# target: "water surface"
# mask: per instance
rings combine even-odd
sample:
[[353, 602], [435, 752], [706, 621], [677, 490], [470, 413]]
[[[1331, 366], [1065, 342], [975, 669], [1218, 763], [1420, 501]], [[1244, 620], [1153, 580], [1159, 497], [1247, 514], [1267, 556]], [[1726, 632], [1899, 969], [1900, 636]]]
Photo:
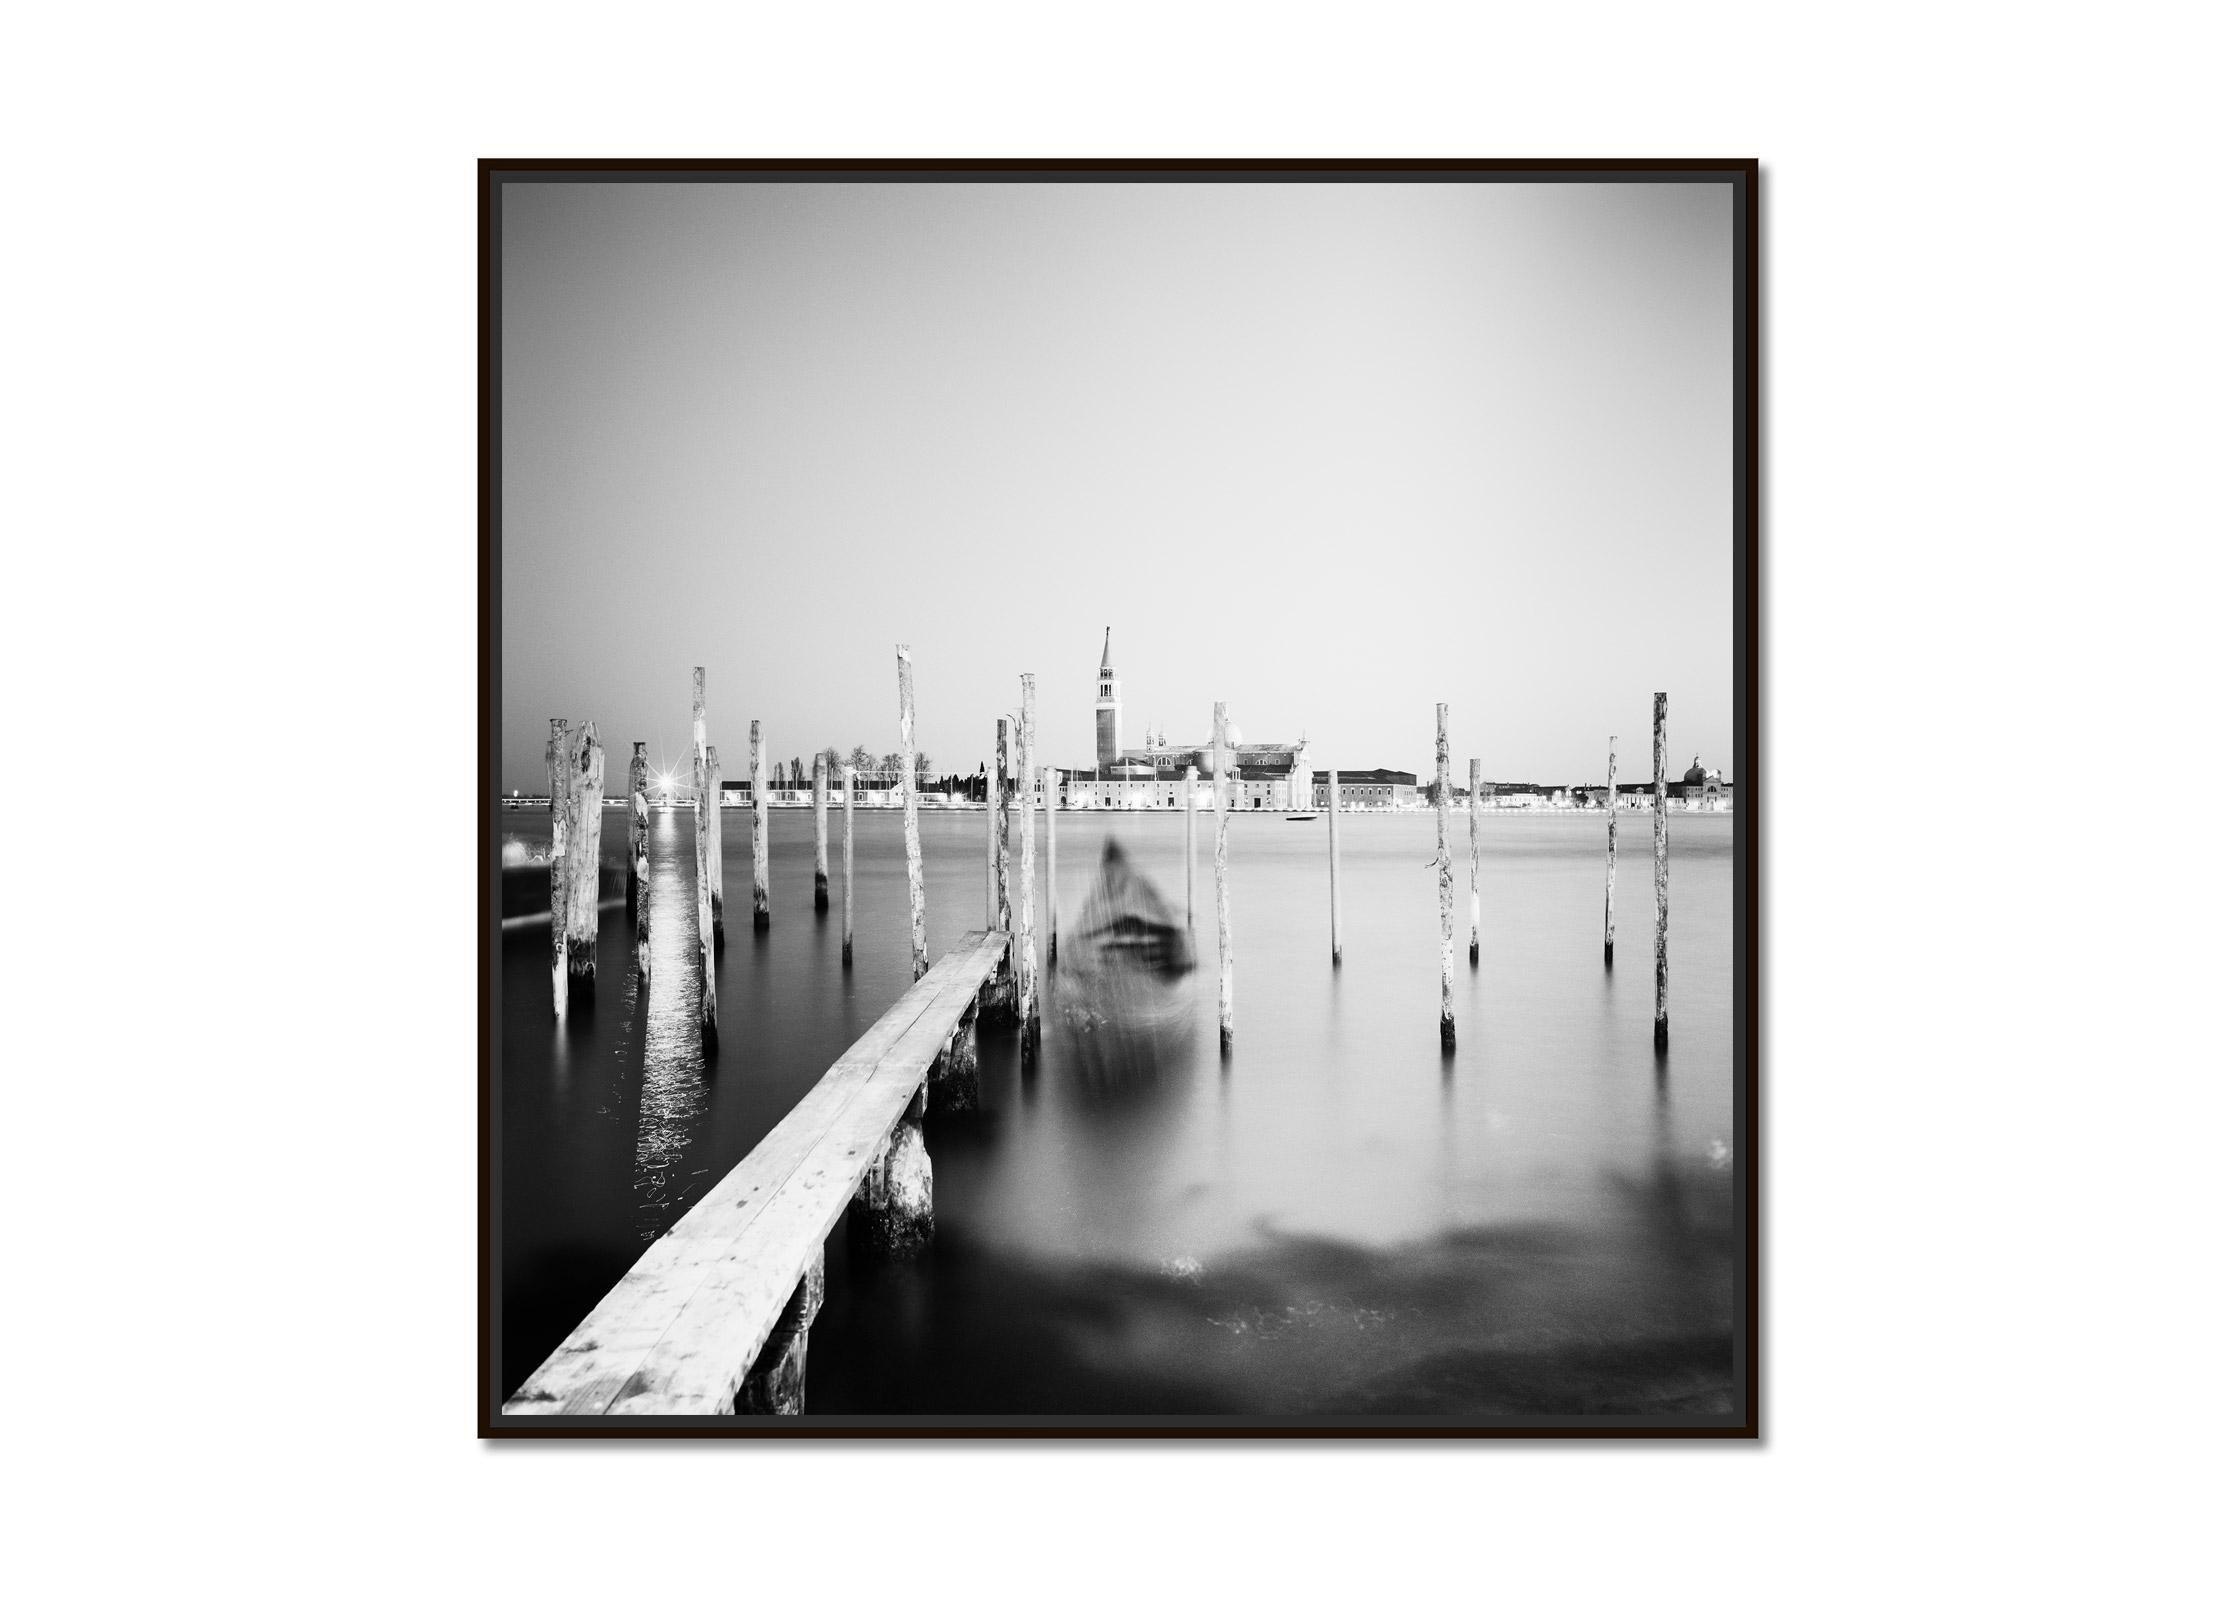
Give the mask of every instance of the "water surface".
[[[1672, 1045], [1661, 1061], [1651, 1048], [1653, 903], [1647, 817], [1620, 819], [1617, 963], [1601, 963], [1604, 822], [1592, 817], [1513, 813], [1481, 823], [1482, 959], [1467, 963], [1468, 831], [1458, 820], [1457, 1050], [1440, 1052], [1435, 820], [1428, 814], [1350, 814], [1343, 820], [1345, 955], [1331, 962], [1326, 825], [1242, 814], [1230, 822], [1237, 1045], [1224, 1061], [1216, 1039], [1211, 820], [1200, 826], [1193, 1030], [1149, 1056], [1058, 1025], [1068, 994], [1062, 969], [1038, 1065], [1023, 1072], [1014, 1028], [983, 1026], [981, 1108], [930, 1122], [938, 1233], [926, 1257], [900, 1266], [851, 1259], [842, 1223], [828, 1252], [831, 1289], [810, 1341], [808, 1408], [825, 1413], [1565, 1414], [1721, 1411], [1733, 1405], [1734, 1201], [1732, 818], [1672, 818]], [[602, 917], [599, 1001], [554, 1028], [544, 929], [506, 936], [501, 957], [501, 1381], [517, 1386], [654, 1238], [750, 1148], [910, 982], [899, 813], [857, 813], [856, 962], [840, 967], [838, 812], [832, 814], [833, 909], [813, 911], [809, 813], [772, 812], [772, 928], [752, 931], [748, 819], [725, 814], [727, 939], [717, 966], [723, 1043], [712, 1065], [700, 1059], [691, 814], [655, 814], [653, 982], [640, 994], [622, 912]], [[1171, 814], [1061, 816], [1058, 916], [1079, 904], [1104, 839], [1117, 839], [1178, 909], [1183, 901], [1182, 823]], [[984, 922], [984, 817], [924, 811], [929, 941], [936, 953]], [[541, 844], [543, 818], [507, 812], [502, 829]], [[622, 855], [628, 814], [608, 811], [603, 853]]]

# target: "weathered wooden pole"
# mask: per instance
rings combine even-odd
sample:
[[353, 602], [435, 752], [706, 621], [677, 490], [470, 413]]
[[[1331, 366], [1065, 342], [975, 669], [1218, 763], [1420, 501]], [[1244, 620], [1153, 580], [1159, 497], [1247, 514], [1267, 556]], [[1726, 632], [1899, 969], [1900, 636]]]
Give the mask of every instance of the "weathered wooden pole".
[[1035, 681], [1032, 673], [1021, 675], [1022, 701], [1020, 724], [1020, 883], [1015, 905], [1017, 925], [1013, 946], [1017, 1012], [1022, 1031], [1022, 1061], [1031, 1062], [1038, 1053], [1039, 999], [1037, 976], [1039, 949], [1035, 926], [1036, 899], [1033, 786], [1035, 725]]
[[1194, 898], [1197, 824], [1196, 819], [1197, 772], [1194, 763], [1185, 769], [1183, 784], [1185, 863], [1185, 897], [1186, 925], [1194, 928]]
[[1471, 758], [1469, 765], [1469, 828], [1471, 859], [1470, 884], [1470, 916], [1468, 958], [1473, 968], [1479, 964], [1480, 954], [1480, 866], [1479, 825], [1481, 773], [1481, 758]]
[[852, 766], [843, 766], [843, 828], [842, 967], [852, 966], [854, 859], [854, 822], [856, 787], [856, 769]]
[[566, 719], [550, 718], [548, 728], [547, 768], [551, 832], [549, 866], [553, 1008], [556, 1019], [565, 1016], [567, 1008], [566, 941], [569, 879], [568, 875], [567, 842], [571, 787], [568, 772], [569, 734]]
[[820, 751], [813, 757], [812, 766], [815, 853], [814, 872], [814, 906], [820, 913], [828, 910], [827, 790], [831, 777], [824, 754]]
[[700, 823], [695, 829], [698, 926], [701, 963], [701, 1030], [704, 1053], [714, 1054], [717, 1038], [717, 1014], [715, 959], [718, 938], [713, 884], [715, 839], [704, 821], [715, 808], [713, 796], [720, 792], [720, 765], [716, 749], [710, 745], [696, 757], [698, 784], [695, 803]]
[[632, 817], [631, 826], [631, 864], [628, 885], [629, 911], [633, 923], [636, 966], [641, 982], [650, 977], [650, 807], [648, 789], [648, 763], [644, 741], [634, 742], [630, 773]]
[[1013, 828], [1008, 795], [1015, 729], [1014, 718], [999, 715], [996, 722], [996, 764], [991, 776], [991, 790], [996, 815], [997, 930], [1009, 932], [1015, 923], [1015, 895], [1012, 880], [1011, 861]]
[[693, 680], [694, 796], [700, 827], [709, 839], [704, 873], [710, 897], [715, 948], [721, 949], [724, 937], [722, 860], [721, 781], [711, 784], [703, 780], [709, 747], [706, 741], [705, 668], [695, 666]]
[[1448, 841], [1448, 805], [1450, 782], [1448, 727], [1448, 706], [1444, 702], [1437, 704], [1436, 769], [1434, 800], [1437, 822], [1436, 862], [1439, 878], [1441, 929], [1441, 1000], [1440, 1033], [1443, 1050], [1452, 1051], [1456, 1043], [1453, 1003], [1454, 960], [1454, 868]]
[[[996, 750], [989, 776], [989, 795], [994, 808], [991, 826], [994, 832], [996, 898], [991, 930], [1011, 934], [1014, 921], [1011, 864], [1011, 820], [1008, 808], [1007, 789], [1013, 728], [1012, 718], [1000, 715], [996, 721]], [[1008, 948], [982, 991], [993, 1014], [1015, 1014], [1016, 987], [1011, 955]]]
[[1340, 867], [1340, 834], [1341, 790], [1338, 768], [1329, 771], [1329, 854], [1332, 960], [1334, 965], [1342, 963], [1342, 913]]
[[[986, 814], [986, 927], [992, 931], [999, 928], [998, 879], [999, 827], [1000, 798], [996, 773], [986, 768], [984, 776], [984, 807]], [[1002, 737], [1001, 724], [999, 720], [998, 738], [1000, 746]]]
[[913, 663], [909, 645], [897, 644], [896, 649], [900, 703], [900, 721], [903, 800], [903, 827], [913, 960], [913, 981], [924, 976], [931, 966], [927, 948], [922, 854], [917, 813], [916, 752], [914, 740], [914, 686]]
[[604, 755], [593, 723], [587, 720], [578, 731], [571, 763], [571, 811], [569, 827], [569, 895], [567, 945], [569, 989], [588, 1003], [596, 989], [600, 849], [603, 815]]
[[767, 755], [759, 720], [751, 720], [750, 725], [750, 826], [752, 877], [752, 920], [756, 932], [766, 931], [770, 921], [768, 858], [768, 802]]
[[1228, 752], [1226, 702], [1214, 703], [1214, 755], [1213, 796], [1216, 815], [1214, 856], [1219, 963], [1218, 992], [1220, 1046], [1225, 1055], [1232, 1047], [1234, 1034], [1233, 984], [1233, 957], [1227, 853], [1228, 813]]
[[1059, 770], [1053, 767], [1045, 771], [1046, 798], [1047, 864], [1045, 895], [1050, 929], [1048, 945], [1050, 973], [1055, 973], [1058, 946], [1057, 823], [1059, 808]]
[[1606, 969], [1614, 964], [1614, 901], [1618, 811], [1616, 735], [1609, 737], [1607, 793], [1608, 820], [1607, 837], [1604, 958]]
[[1654, 1045], [1661, 1051], [1668, 1043], [1668, 931], [1669, 909], [1668, 870], [1668, 826], [1666, 780], [1666, 734], [1667, 694], [1657, 691], [1653, 704], [1653, 780], [1654, 786], [1653, 843], [1656, 920], [1654, 948], [1656, 981], [1655, 996]]

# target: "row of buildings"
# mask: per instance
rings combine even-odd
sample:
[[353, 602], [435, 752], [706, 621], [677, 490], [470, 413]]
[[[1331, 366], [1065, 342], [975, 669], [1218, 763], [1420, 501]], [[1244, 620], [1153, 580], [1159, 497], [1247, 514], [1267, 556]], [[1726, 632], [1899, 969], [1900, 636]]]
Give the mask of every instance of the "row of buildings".
[[[1212, 736], [1196, 744], [1175, 744], [1156, 730], [1138, 747], [1124, 743], [1120, 681], [1113, 664], [1111, 632], [1107, 627], [1095, 701], [1097, 765], [1087, 769], [1059, 769], [1061, 807], [1070, 810], [1180, 810], [1195, 773], [1197, 806], [1210, 810], [1217, 751], [1233, 779], [1232, 806], [1239, 811], [1301, 812], [1326, 810], [1330, 804], [1328, 770], [1316, 770], [1304, 732], [1295, 742], [1243, 742], [1232, 719], [1218, 747]], [[1433, 785], [1412, 772], [1381, 768], [1338, 771], [1338, 803], [1346, 811], [1389, 811], [1430, 807]], [[1611, 803], [1607, 785], [1547, 785], [1488, 780], [1480, 784], [1479, 805], [1501, 810], [1603, 810]], [[1698, 759], [1667, 790], [1668, 805], [1684, 811], [1731, 811], [1734, 787]], [[920, 794], [935, 805], [981, 804], [985, 774], [919, 781]], [[900, 805], [898, 781], [856, 775], [858, 805]], [[1618, 784], [1615, 804], [1622, 810], [1649, 809], [1654, 803], [1653, 783]], [[808, 805], [810, 788], [778, 780], [767, 785], [773, 804]], [[749, 804], [749, 780], [725, 779], [723, 804]], [[1458, 804], [1466, 786], [1456, 784]], [[840, 797], [837, 776], [831, 797]]]
[[[1139, 748], [1124, 745], [1120, 680], [1113, 663], [1111, 633], [1107, 627], [1095, 705], [1097, 764], [1092, 771], [1065, 772], [1061, 804], [1072, 808], [1142, 810], [1179, 809], [1189, 772], [1208, 780], [1214, 773], [1217, 748], [1211, 736], [1201, 744], [1175, 745], [1156, 731]], [[1238, 810], [1322, 811], [1330, 805], [1328, 771], [1316, 771], [1305, 734], [1288, 743], [1241, 742], [1232, 720], [1221, 743], [1235, 778], [1234, 803]], [[1380, 768], [1338, 771], [1339, 805], [1345, 810], [1388, 810], [1430, 806], [1430, 787], [1411, 772]], [[1504, 809], [1605, 809], [1611, 801], [1607, 786], [1554, 786], [1512, 782], [1485, 782], [1480, 785], [1479, 804]], [[1732, 787], [1698, 760], [1667, 791], [1668, 804], [1688, 810], [1731, 810]], [[1644, 809], [1654, 804], [1654, 784], [1620, 784], [1616, 795], [1619, 809]], [[1209, 784], [1199, 784], [1200, 806], [1210, 806]]]

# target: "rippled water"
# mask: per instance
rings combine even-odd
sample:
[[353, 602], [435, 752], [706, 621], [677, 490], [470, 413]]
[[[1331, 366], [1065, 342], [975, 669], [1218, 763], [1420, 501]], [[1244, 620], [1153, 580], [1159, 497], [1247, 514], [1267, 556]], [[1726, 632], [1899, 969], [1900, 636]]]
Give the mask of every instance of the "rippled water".
[[[1330, 962], [1325, 828], [1261, 814], [1231, 821], [1237, 1046], [1224, 1063], [1215, 1031], [1211, 821], [1199, 828], [1197, 1026], [1153, 1056], [1121, 1055], [1056, 1023], [1068, 997], [1063, 969], [1038, 1066], [1022, 1073], [1014, 1029], [983, 1027], [981, 1108], [929, 1123], [938, 1225], [934, 1249], [904, 1266], [853, 1262], [835, 1234], [827, 1304], [810, 1337], [809, 1408], [821, 1412], [1620, 1413], [1726, 1410], [1734, 1387], [1733, 819], [1676, 814], [1672, 823], [1672, 1044], [1661, 1065], [1651, 1047], [1649, 821], [1621, 820], [1617, 963], [1601, 964], [1604, 825], [1592, 817], [1501, 815], [1483, 821], [1481, 964], [1467, 964], [1468, 834], [1458, 821], [1457, 1051], [1438, 1048], [1438, 918], [1430, 815], [1349, 815], [1344, 822], [1345, 961]], [[810, 815], [772, 813], [772, 928], [752, 931], [747, 819], [725, 816], [727, 942], [717, 965], [723, 1044], [711, 1069], [699, 1059], [691, 817], [655, 815], [653, 983], [639, 996], [623, 912], [602, 918], [599, 1003], [554, 1029], [543, 929], [505, 937], [501, 960], [501, 1366], [508, 1390], [526, 1376], [658, 1233], [756, 1142], [910, 982], [899, 814], [858, 812], [856, 964], [839, 967], [839, 815], [832, 814], [833, 909], [812, 910]], [[1059, 916], [1079, 902], [1104, 839], [1116, 837], [1177, 907], [1184, 898], [1180, 818], [1066, 813], [1060, 820]], [[936, 953], [984, 920], [984, 817], [925, 811], [929, 940]], [[628, 814], [607, 812], [604, 853], [620, 858]], [[536, 842], [542, 819], [507, 813], [500, 826]]]

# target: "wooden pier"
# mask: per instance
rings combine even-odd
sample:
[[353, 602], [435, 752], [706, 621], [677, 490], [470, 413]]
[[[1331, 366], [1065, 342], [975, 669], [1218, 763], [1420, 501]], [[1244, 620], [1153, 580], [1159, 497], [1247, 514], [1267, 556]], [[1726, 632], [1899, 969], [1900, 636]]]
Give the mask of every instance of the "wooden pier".
[[823, 1291], [825, 1240], [853, 1200], [872, 1239], [907, 1245], [930, 1233], [932, 1217], [920, 1121], [929, 1084], [977, 1071], [972, 1040], [977, 1007], [1005, 954], [1006, 934], [993, 930], [968, 934], [933, 966], [834, 1064], [766, 1138], [652, 1246], [505, 1405], [506, 1415], [723, 1415], [748, 1410], [799, 1411], [806, 1339]]

